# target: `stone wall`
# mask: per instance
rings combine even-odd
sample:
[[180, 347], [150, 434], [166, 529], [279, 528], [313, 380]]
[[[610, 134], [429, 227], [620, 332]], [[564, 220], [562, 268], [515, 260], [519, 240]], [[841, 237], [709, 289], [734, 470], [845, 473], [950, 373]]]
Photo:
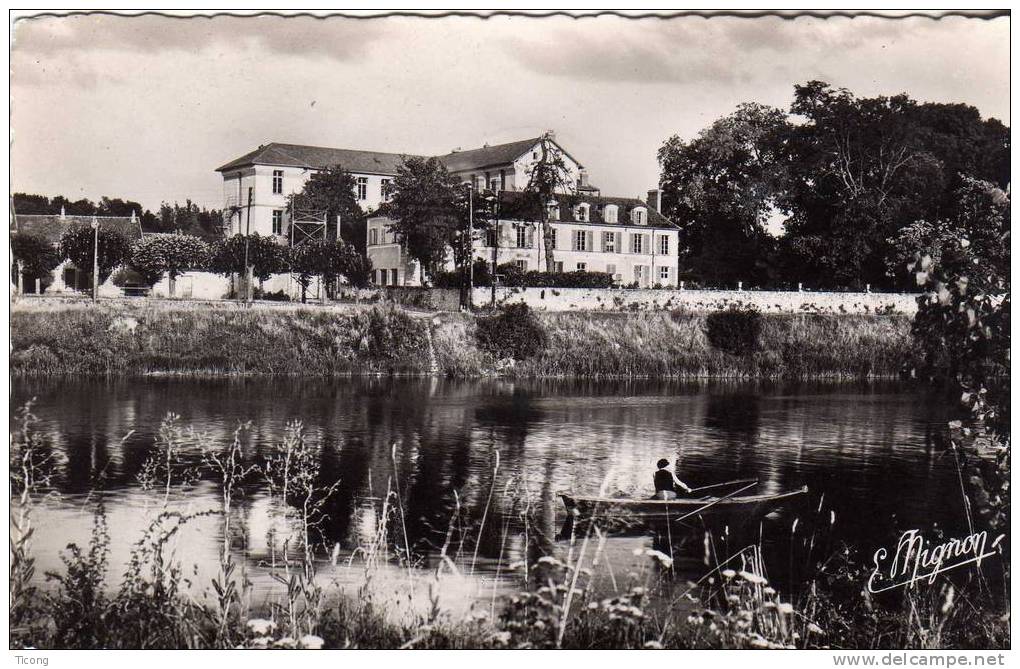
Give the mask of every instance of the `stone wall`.
[[[713, 311], [731, 308], [755, 308], [766, 313], [899, 314], [913, 315], [917, 308], [915, 294], [776, 291], [673, 290], [597, 289], [563, 288], [499, 288], [497, 292], [497, 304], [524, 303], [537, 310], [554, 311], [638, 311], [663, 309], [668, 310]], [[474, 303], [477, 307], [489, 305], [491, 301], [490, 288], [475, 288]]]

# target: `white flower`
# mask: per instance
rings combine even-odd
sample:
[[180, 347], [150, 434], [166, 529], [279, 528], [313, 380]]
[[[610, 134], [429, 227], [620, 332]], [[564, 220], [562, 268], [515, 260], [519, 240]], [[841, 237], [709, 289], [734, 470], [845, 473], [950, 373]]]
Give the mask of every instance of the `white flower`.
[[325, 641], [320, 637], [312, 634], [308, 634], [301, 637], [299, 644], [302, 648], [309, 649], [321, 649]]
[[270, 620], [262, 619], [252, 619], [247, 622], [247, 627], [255, 634], [262, 636], [264, 636], [272, 632], [276, 627], [276, 623]]
[[807, 627], [807, 632], [815, 634], [823, 634], [824, 632], [819, 626], [813, 623], [809, 623]]
[[728, 579], [732, 579], [736, 576], [736, 572], [731, 569], [726, 569], [720, 572], [723, 577]]
[[645, 649], [656, 649], [660, 650], [664, 648], [659, 641], [655, 640], [650, 640], [645, 643], [644, 646]]
[[766, 584], [767, 580], [761, 576], [747, 571], [738, 572], [742, 578], [748, 582], [755, 585]]
[[788, 615], [794, 612], [793, 606], [789, 603], [785, 602], [778, 603], [778, 610], [780, 613]]

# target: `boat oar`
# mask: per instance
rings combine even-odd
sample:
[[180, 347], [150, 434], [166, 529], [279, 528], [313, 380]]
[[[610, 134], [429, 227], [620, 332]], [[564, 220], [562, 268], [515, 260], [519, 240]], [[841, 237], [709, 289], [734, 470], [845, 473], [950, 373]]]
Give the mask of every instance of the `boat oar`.
[[757, 479], [746, 479], [744, 480], [737, 480], [704, 486], [696, 488], [690, 489], [689, 493], [694, 493], [719, 487], [752, 483], [757, 483]]
[[753, 487], [758, 484], [756, 480], [748, 485], [745, 486], [724, 496], [720, 497], [705, 505], [676, 519], [673, 519], [672, 522], [679, 522], [693, 515], [697, 515], [709, 508], [721, 502]]

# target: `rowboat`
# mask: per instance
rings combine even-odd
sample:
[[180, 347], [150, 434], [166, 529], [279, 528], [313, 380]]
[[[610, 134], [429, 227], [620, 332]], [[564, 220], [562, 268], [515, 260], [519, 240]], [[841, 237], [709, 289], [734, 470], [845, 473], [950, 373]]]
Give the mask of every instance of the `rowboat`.
[[593, 496], [578, 496], [565, 493], [560, 494], [569, 514], [578, 519], [632, 520], [638, 522], [664, 521], [690, 523], [742, 523], [760, 519], [805, 495], [809, 489], [805, 486], [797, 490], [783, 493], [739, 496], [684, 498], [669, 500], [599, 497]]

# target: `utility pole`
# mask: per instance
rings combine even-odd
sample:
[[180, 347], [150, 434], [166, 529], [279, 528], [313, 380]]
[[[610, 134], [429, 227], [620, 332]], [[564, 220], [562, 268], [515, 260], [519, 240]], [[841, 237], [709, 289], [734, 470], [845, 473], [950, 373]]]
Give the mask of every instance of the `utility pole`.
[[473, 229], [473, 185], [469, 182], [467, 185], [469, 197], [469, 217], [467, 241], [468, 251], [467, 255], [469, 282], [468, 284], [467, 305], [469, 311], [473, 311], [473, 290], [474, 286], [473, 267], [473, 240], [474, 236]]
[[99, 226], [98, 219], [93, 214], [91, 225], [94, 231], [94, 243], [92, 289], [92, 300], [94, 304], [97, 302], [99, 279], [98, 249], [99, 235]]
[[250, 218], [253, 196], [253, 187], [249, 187], [247, 202], [247, 215], [244, 252], [245, 279], [244, 294], [244, 302], [246, 306], [250, 306], [252, 269], [249, 263], [249, 247], [250, 225]]
[[492, 200], [492, 212], [494, 233], [492, 259], [492, 265], [490, 281], [491, 289], [491, 306], [495, 309], [496, 301], [496, 291], [497, 271], [499, 240], [500, 236], [499, 223], [499, 200], [497, 195]]

